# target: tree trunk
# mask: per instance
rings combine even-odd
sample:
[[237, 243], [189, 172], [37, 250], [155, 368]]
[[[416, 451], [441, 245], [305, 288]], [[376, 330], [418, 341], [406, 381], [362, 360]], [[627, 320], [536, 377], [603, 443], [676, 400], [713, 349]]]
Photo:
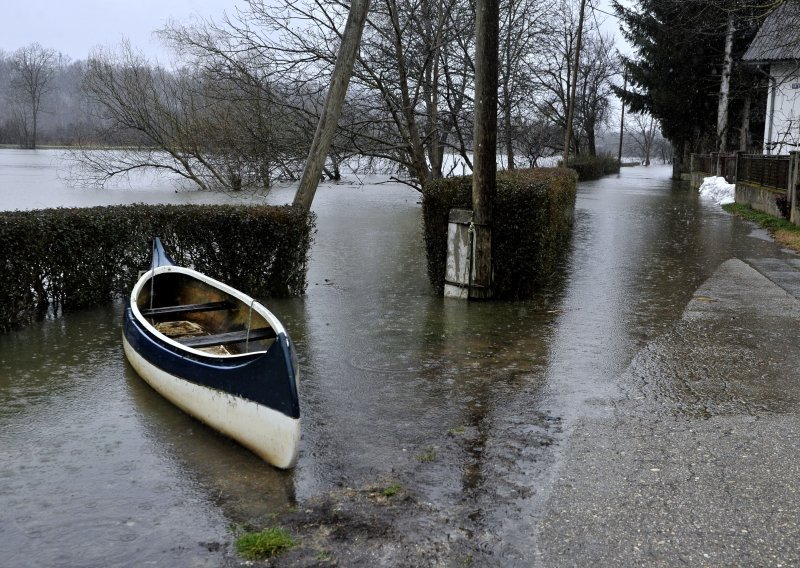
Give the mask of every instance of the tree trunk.
[[719, 152], [725, 152], [727, 148], [728, 114], [730, 89], [730, 81], [732, 65], [732, 50], [734, 30], [734, 18], [732, 10], [728, 16], [725, 45], [725, 49], [719, 97], [717, 124], [717, 148]]
[[369, 7], [369, 0], [353, 0], [348, 18], [342, 38], [324, 107], [315, 134], [300, 184], [293, 205], [307, 212], [310, 211], [311, 206], [337, 125], [353, 69]]
[[587, 147], [588, 155], [594, 158], [597, 154], [596, 151], [596, 132], [594, 119], [586, 122]]
[[743, 103], [743, 107], [740, 130], [739, 150], [742, 152], [748, 152], [750, 128], [749, 126], [750, 122], [751, 106], [752, 102], [751, 95], [747, 94]]
[[496, 141], [499, 33], [499, 0], [477, 0], [475, 31], [476, 38], [475, 59], [475, 81], [474, 150], [472, 196], [474, 214], [475, 244], [473, 262], [473, 274], [470, 297], [477, 299], [487, 299], [492, 297], [492, 260], [491, 247], [493, 204], [496, 187]]
[[681, 179], [683, 160], [684, 144], [677, 144], [674, 147], [672, 167], [673, 165], [673, 171], [672, 178], [676, 180], [680, 180]]

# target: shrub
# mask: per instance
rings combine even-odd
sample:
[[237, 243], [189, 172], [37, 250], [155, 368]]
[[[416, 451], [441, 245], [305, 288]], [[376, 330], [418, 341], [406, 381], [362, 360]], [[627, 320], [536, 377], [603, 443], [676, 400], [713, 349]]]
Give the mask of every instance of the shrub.
[[[497, 194], [494, 202], [493, 251], [495, 297], [503, 299], [521, 299], [531, 297], [537, 287], [547, 281], [562, 258], [571, 230], [576, 193], [576, 174], [569, 169], [536, 169], [499, 172], [497, 176]], [[439, 294], [443, 292], [447, 251], [447, 230], [449, 211], [454, 208], [471, 209], [471, 176], [433, 180], [423, 190], [423, 211], [428, 273], [432, 285]]]
[[[568, 161], [568, 168], [575, 170], [578, 175], [578, 181], [586, 181], [595, 180], [607, 175], [619, 173], [620, 169], [620, 164], [617, 159], [607, 155], [602, 155], [598, 156], [578, 156], [573, 158]], [[562, 165], [561, 161], [558, 165]]]
[[6, 331], [43, 315], [49, 309], [54, 313], [96, 305], [128, 293], [141, 271], [150, 265], [152, 236], [160, 236], [168, 252], [178, 264], [189, 266], [256, 296], [300, 295], [306, 287], [306, 271], [315, 220], [289, 207], [206, 205], [133, 205], [123, 206], [0, 212], [0, 251], [0, 331]]

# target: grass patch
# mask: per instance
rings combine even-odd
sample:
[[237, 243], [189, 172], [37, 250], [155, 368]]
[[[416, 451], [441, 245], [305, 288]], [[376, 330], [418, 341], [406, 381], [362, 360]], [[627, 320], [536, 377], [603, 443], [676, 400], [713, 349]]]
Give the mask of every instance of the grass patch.
[[258, 532], [250, 532], [242, 534], [236, 541], [235, 545], [238, 554], [243, 558], [247, 560], [261, 560], [278, 555], [293, 547], [297, 544], [293, 538], [283, 529], [279, 527], [271, 527]]
[[452, 436], [464, 434], [466, 430], [467, 429], [463, 426], [458, 426], [460, 427], [455, 427], [448, 430], [447, 433], [448, 434]]
[[400, 485], [395, 483], [388, 486], [382, 492], [383, 496], [390, 498], [394, 496], [402, 489]]
[[417, 455], [416, 457], [418, 461], [425, 463], [434, 461], [436, 458], [436, 451], [434, 447], [427, 447], [422, 453]]
[[759, 211], [755, 210], [748, 206], [741, 204], [734, 203], [732, 204], [724, 205], [723, 209], [737, 217], [752, 221], [769, 231], [779, 245], [800, 252], [800, 226], [795, 225], [785, 219], [781, 218]]

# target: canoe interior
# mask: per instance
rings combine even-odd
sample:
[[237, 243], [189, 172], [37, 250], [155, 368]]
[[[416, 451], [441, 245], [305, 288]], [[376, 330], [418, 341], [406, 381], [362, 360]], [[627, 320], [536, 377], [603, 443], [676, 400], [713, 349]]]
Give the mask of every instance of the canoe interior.
[[[227, 337], [225, 344], [199, 347], [203, 351], [222, 356], [267, 350], [274, 340], [268, 331], [271, 327], [267, 319], [238, 298], [187, 274], [175, 272], [157, 272], [152, 281], [145, 282], [136, 300], [137, 306], [147, 321], [161, 333], [177, 341], [191, 342], [192, 338], [207, 336]], [[229, 342], [232, 332], [240, 332], [241, 341]], [[251, 333], [255, 330], [263, 330], [258, 333]]]

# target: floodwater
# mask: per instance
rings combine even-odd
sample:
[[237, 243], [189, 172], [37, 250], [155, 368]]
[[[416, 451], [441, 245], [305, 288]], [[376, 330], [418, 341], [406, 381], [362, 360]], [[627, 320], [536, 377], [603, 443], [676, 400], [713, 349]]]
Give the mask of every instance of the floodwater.
[[[418, 193], [399, 184], [322, 185], [314, 202], [318, 226], [305, 297], [268, 302], [296, 341], [302, 369], [301, 406], [304, 427], [299, 463], [293, 472], [277, 471], [166, 403], [137, 377], [125, 361], [120, 342], [122, 302], [70, 315], [0, 336], [0, 566], [217, 566], [231, 561], [233, 532], [238, 525], [269, 525], [272, 515], [333, 489], [397, 480], [435, 508], [460, 516], [479, 547], [500, 560], [525, 560], [524, 540], [536, 518], [514, 508], [517, 499], [547, 498], [536, 491], [558, 467], [558, 446], [570, 422], [583, 415], [607, 412], [617, 378], [642, 345], [679, 319], [694, 290], [727, 258], [782, 254], [769, 240], [749, 237], [753, 231], [683, 185], [669, 181], [669, 167], [635, 168], [579, 187], [574, 234], [562, 277], [539, 297], [527, 302], [462, 303], [433, 296], [427, 284]], [[0, 150], [0, 209], [124, 202], [195, 199], [198, 195], [155, 187], [102, 194], [54, 188], [55, 160], [44, 166], [41, 155]], [[280, 187], [269, 196], [270, 202], [289, 202], [292, 190]]]

